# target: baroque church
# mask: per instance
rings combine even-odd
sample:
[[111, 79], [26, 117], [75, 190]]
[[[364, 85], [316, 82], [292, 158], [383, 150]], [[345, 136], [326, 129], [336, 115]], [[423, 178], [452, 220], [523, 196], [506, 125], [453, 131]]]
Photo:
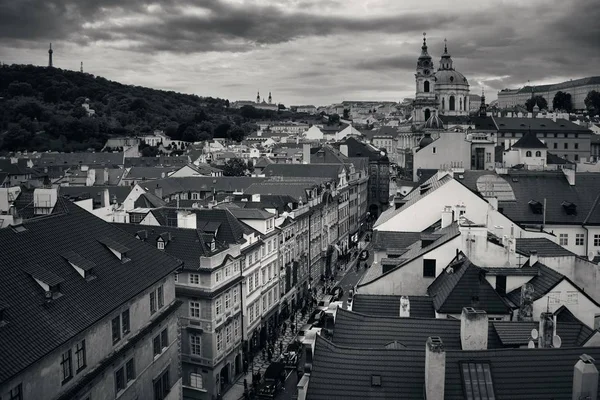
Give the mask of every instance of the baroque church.
[[428, 51], [425, 34], [424, 35], [421, 54], [418, 59], [416, 73], [416, 94], [414, 102], [413, 124], [423, 124], [433, 116], [441, 115], [452, 116], [469, 116], [469, 84], [464, 75], [454, 69], [452, 59], [445, 42], [444, 52], [441, 57], [439, 68], [436, 70]]

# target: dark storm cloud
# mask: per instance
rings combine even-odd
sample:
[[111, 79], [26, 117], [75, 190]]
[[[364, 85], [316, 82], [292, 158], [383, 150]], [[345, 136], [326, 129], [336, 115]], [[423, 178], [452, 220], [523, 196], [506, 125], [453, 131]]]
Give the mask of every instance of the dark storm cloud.
[[416, 67], [417, 57], [414, 55], [395, 56], [375, 57], [370, 57], [360, 61], [353, 66], [358, 69], [362, 69], [376, 71], [395, 69], [413, 69]]

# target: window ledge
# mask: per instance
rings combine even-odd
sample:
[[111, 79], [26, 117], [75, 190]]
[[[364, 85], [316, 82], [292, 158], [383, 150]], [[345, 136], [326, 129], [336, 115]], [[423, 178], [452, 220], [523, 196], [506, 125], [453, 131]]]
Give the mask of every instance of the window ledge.
[[207, 390], [202, 388], [197, 388], [192, 386], [186, 385], [182, 385], [184, 388], [189, 389], [200, 392], [205, 393], [207, 393]]

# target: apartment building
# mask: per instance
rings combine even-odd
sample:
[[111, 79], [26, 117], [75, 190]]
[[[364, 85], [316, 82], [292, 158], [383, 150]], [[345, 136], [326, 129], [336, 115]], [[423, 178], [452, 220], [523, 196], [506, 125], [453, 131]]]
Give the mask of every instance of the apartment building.
[[181, 398], [179, 343], [177, 313], [180, 304], [175, 295], [174, 272], [182, 265], [180, 261], [134, 238], [130, 235], [92, 215], [66, 200], [57, 198], [53, 215], [29, 219], [22, 224], [0, 230], [2, 285], [0, 294], [0, 398], [16, 400], [41, 399], [135, 399], [172, 400]]

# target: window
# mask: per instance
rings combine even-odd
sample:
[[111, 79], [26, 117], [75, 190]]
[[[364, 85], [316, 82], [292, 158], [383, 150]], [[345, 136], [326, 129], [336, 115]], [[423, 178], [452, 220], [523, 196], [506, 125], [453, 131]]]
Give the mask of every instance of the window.
[[178, 275], [176, 272], [174, 275], [174, 281], [177, 282], [178, 282]]
[[571, 305], [577, 305], [578, 303], [578, 292], [576, 291], [568, 291], [567, 293], [566, 304]]
[[164, 250], [164, 242], [162, 241], [158, 241], [157, 244], [157, 248], [160, 250]]
[[217, 331], [217, 350], [218, 352], [222, 351], [223, 347], [223, 336], [222, 331], [221, 329], [218, 333]]
[[72, 354], [70, 348], [69, 350], [62, 354], [61, 358], [62, 380], [62, 384], [64, 384], [69, 381], [72, 377], [73, 376], [72, 369]]
[[266, 295], [263, 295], [262, 300], [262, 306], [263, 310], [267, 310], [267, 304], [266, 299], [267, 301]]
[[432, 154], [436, 154], [437, 150], [436, 147], [432, 147]]
[[228, 291], [225, 295], [225, 308], [226, 310], [230, 308], [231, 304], [231, 293], [229, 292]]
[[232, 340], [232, 328], [230, 323], [226, 328], [226, 341], [227, 345], [231, 344]]
[[202, 389], [203, 387], [203, 380], [202, 375], [198, 373], [192, 372], [190, 375], [190, 386], [194, 388]]
[[577, 149], [579, 148], [579, 144], [578, 143], [574, 143], [574, 148]]
[[202, 353], [201, 349], [202, 345], [202, 339], [200, 335], [190, 335], [190, 349], [192, 354], [195, 355], [199, 355], [199, 357]]
[[423, 277], [435, 277], [436, 275], [436, 260], [434, 259], [424, 259], [423, 262]]
[[85, 340], [82, 340], [82, 341], [76, 344], [76, 372], [78, 373], [86, 367], [86, 357], [85, 344]]
[[221, 272], [219, 271], [218, 270], [215, 274], [215, 282], [219, 282], [221, 279]]
[[158, 304], [158, 308], [162, 308], [164, 305], [164, 290], [163, 285], [160, 285], [157, 290]]
[[190, 274], [189, 277], [189, 283], [192, 284], [198, 285], [199, 283], [199, 274]]
[[238, 302], [239, 298], [239, 290], [236, 286], [232, 291], [232, 298], [233, 304], [236, 304]]
[[424, 92], [430, 92], [430, 85], [429, 81], [425, 81], [424, 84]]
[[272, 293], [270, 290], [267, 295], [268, 296], [268, 300], [267, 303], [269, 307], [272, 303]]
[[248, 291], [249, 293], [253, 291], [254, 289], [254, 280], [253, 276], [250, 276], [248, 279]]
[[568, 234], [562, 233], [560, 234], [559, 235], [559, 244], [562, 246], [567, 246], [568, 244]]
[[577, 154], [574, 155], [574, 160], [577, 161], [579, 160], [579, 155]]
[[153, 291], [149, 294], [150, 298], [150, 308], [151, 314], [153, 314], [157, 311], [156, 300], [156, 293]]
[[9, 400], [23, 400], [22, 388], [22, 384], [19, 384], [10, 390], [9, 397], [10, 395]]
[[240, 335], [240, 323], [239, 318], [236, 318], [234, 322], [234, 333], [235, 337], [241, 336]]
[[227, 276], [231, 275], [231, 266], [229, 265], [228, 264], [225, 268], [225, 277], [229, 277]]
[[164, 400], [168, 394], [170, 390], [169, 369], [168, 371], [168, 367], [154, 382], [154, 400]]
[[560, 292], [551, 292], [548, 294], [549, 300], [549, 304], [552, 305], [556, 305], [560, 304]]
[[113, 343], [115, 343], [119, 341], [121, 337], [120, 316], [119, 316], [112, 318], [112, 335]]
[[248, 307], [249, 321], [250, 323], [255, 320], [254, 315], [254, 305], [252, 305]]
[[527, 151], [526, 153], [526, 157], [531, 157], [532, 156], [532, 152], [531, 151]]
[[535, 156], [537, 157], [541, 157], [541, 151], [536, 151]]
[[259, 274], [260, 273], [256, 272], [254, 277], [255, 283], [255, 287], [258, 288], [259, 286]]
[[558, 148], [558, 143], [554, 142], [556, 143], [553, 143], [553, 148], [556, 149]]
[[585, 235], [583, 234], [578, 233], [577, 235], [576, 233], [575, 245], [580, 246], [584, 245]]
[[593, 239], [593, 243], [594, 247], [600, 247], [600, 234], [595, 234]]
[[199, 193], [194, 193], [196, 192], [192, 193], [191, 194], [191, 199], [194, 200], [199, 200]]
[[115, 373], [115, 377], [116, 393], [118, 393], [121, 391], [125, 389], [126, 385], [125, 376], [125, 372], [124, 367], [120, 367]]
[[564, 143], [564, 149], [568, 149], [568, 143]]
[[190, 316], [195, 318], [199, 318], [200, 316], [200, 303], [198, 302], [190, 302]]
[[266, 268], [263, 268], [262, 271], [262, 280], [263, 284], [267, 282], [267, 273]]
[[490, 152], [486, 152], [486, 162], [489, 163], [491, 162], [491, 154]]
[[215, 306], [216, 314], [219, 315], [222, 313], [222, 300], [220, 296], [219, 298], [217, 298], [215, 302]]
[[471, 362], [468, 363], [462, 363], [462, 370], [463, 388], [466, 395], [465, 399], [490, 400], [497, 399], [495, 398], [493, 382], [489, 363]]
[[130, 332], [130, 316], [129, 309], [127, 309], [121, 313], [122, 330], [123, 336]]
[[168, 333], [166, 327], [162, 332], [153, 339], [153, 347], [154, 355], [155, 357], [161, 354], [168, 346]]

